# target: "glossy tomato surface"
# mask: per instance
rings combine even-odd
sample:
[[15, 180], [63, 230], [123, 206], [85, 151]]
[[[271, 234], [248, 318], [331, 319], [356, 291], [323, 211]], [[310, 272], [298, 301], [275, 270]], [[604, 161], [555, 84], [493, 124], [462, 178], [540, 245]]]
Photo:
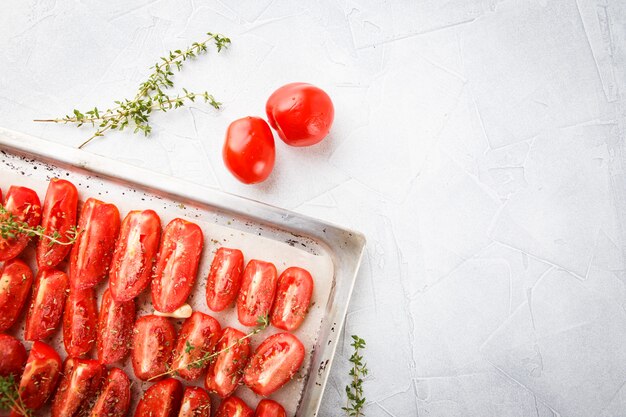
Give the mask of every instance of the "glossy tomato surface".
[[[41, 220], [41, 204], [38, 195], [31, 189], [24, 187], [11, 186], [5, 196], [4, 208], [9, 214], [0, 214], [0, 219], [4, 219], [12, 217], [14, 221], [25, 222], [32, 228], [38, 226]], [[30, 239], [27, 235], [20, 234], [16, 236], [0, 236], [0, 262], [6, 261], [19, 255], [26, 247]]]
[[262, 399], [258, 404], [255, 411], [254, 417], [286, 417], [286, 413], [284, 408], [277, 402], [272, 400], [266, 399]]
[[57, 236], [56, 239], [65, 244], [58, 244], [45, 237], [39, 239], [36, 250], [36, 254], [37, 264], [39, 269], [54, 268], [67, 256], [71, 249], [71, 245], [67, 244], [70, 240], [68, 234], [72, 227], [76, 226], [77, 208], [78, 200], [78, 192], [75, 186], [68, 181], [54, 178], [50, 181], [44, 202], [41, 223], [46, 236]]
[[94, 290], [91, 288], [80, 290], [72, 289], [67, 299], [63, 319], [63, 338], [65, 349], [70, 357], [80, 357], [85, 355], [92, 349], [95, 344], [97, 332], [98, 313], [97, 308], [97, 299]]
[[164, 230], [151, 287], [152, 303], [157, 311], [169, 313], [174, 311], [184, 304], [192, 290], [195, 281], [204, 241], [203, 233], [199, 226], [191, 222], [178, 218], [170, 222]]
[[0, 334], [0, 376], [5, 376], [12, 375], [16, 377], [20, 376], [25, 363], [27, 359], [27, 352], [22, 342], [12, 336], [5, 334]]
[[278, 132], [280, 138], [290, 146], [309, 146], [318, 143], [328, 135], [334, 119], [334, 106], [328, 94], [319, 88], [307, 83], [292, 83], [283, 86], [276, 90], [269, 98], [266, 104], [266, 113], [271, 126]]
[[44, 339], [51, 335], [55, 331], [59, 324], [65, 306], [67, 290], [69, 285], [69, 281], [67, 275], [61, 271], [50, 269], [39, 271], [36, 280], [32, 300], [26, 318], [25, 339], [31, 341]]
[[30, 292], [33, 280], [33, 274], [29, 267], [22, 261], [18, 259], [14, 259], [5, 263], [0, 269], [0, 331], [4, 331], [13, 326], [17, 320], [26, 302], [28, 296]]
[[186, 387], [183, 396], [178, 417], [211, 417], [211, 401], [208, 393], [201, 388], [197, 387]]
[[42, 342], [37, 341], [33, 343], [23, 374], [20, 381], [19, 389], [21, 398], [26, 407], [35, 410], [41, 408], [54, 391], [57, 385], [61, 371], [62, 363], [58, 353], [50, 346]]
[[237, 388], [242, 378], [243, 370], [248, 363], [250, 352], [250, 342], [248, 338], [238, 343], [245, 335], [244, 333], [231, 327], [226, 327], [222, 332], [215, 350], [220, 352], [210, 364], [205, 379], [205, 386], [208, 391], [213, 392], [223, 398], [230, 396]]
[[209, 308], [214, 311], [222, 311], [231, 305], [236, 298], [240, 288], [244, 262], [244, 258], [243, 254], [240, 250], [220, 247], [217, 251], [211, 265], [207, 280], [206, 289], [206, 301]]
[[177, 342], [172, 357], [171, 369], [178, 369], [178, 375], [185, 380], [194, 380], [199, 378], [208, 364], [201, 365], [198, 360], [208, 352], [213, 352], [220, 335], [221, 327], [218, 321], [209, 315], [196, 311], [188, 318], [184, 322], [179, 332]]
[[107, 278], [120, 228], [120, 215], [116, 206], [95, 199], [89, 198], [83, 205], [78, 223], [78, 229], [80, 233], [72, 249], [70, 257], [70, 279], [72, 288], [81, 289], [90, 288]]
[[224, 400], [223, 400], [217, 410], [215, 417], [253, 417], [254, 412], [240, 397], [232, 396]]
[[312, 275], [307, 271], [298, 267], [290, 267], [281, 274], [278, 280], [276, 295], [273, 305], [270, 318], [272, 325], [283, 330], [292, 331], [298, 328], [302, 323], [307, 313], [313, 292], [314, 285]]
[[109, 372], [106, 378], [102, 389], [90, 413], [90, 417], [123, 417], [127, 415], [130, 406], [131, 394], [130, 388], [131, 383], [124, 371], [118, 368], [112, 368]]
[[169, 378], [156, 383], [146, 390], [138, 404], [134, 416], [137, 417], [176, 417], [178, 413], [183, 393], [182, 385], [177, 379]]
[[269, 337], [258, 346], [251, 359], [248, 366], [245, 370], [243, 379], [246, 385], [256, 393], [262, 396], [268, 396], [280, 388], [290, 380], [300, 367], [304, 359], [305, 351], [304, 347], [297, 337], [289, 333], [278, 333]]
[[104, 364], [109, 364], [123, 360], [129, 352], [132, 340], [133, 328], [135, 317], [135, 301], [131, 300], [126, 302], [116, 302], [110, 295], [109, 288], [104, 293], [102, 298], [98, 321], [97, 344], [98, 359]]
[[120, 234], [113, 257], [111, 266], [109, 287], [111, 291], [111, 295], [116, 301], [121, 302], [132, 300], [144, 290], [150, 281], [154, 261], [156, 257], [160, 239], [161, 229], [159, 216], [151, 210], [129, 212], [123, 221]]
[[136, 376], [144, 381], [157, 376], [167, 371], [167, 367], [170, 360], [176, 337], [176, 331], [174, 327], [167, 318], [153, 315], [147, 315], [137, 319], [134, 327], [133, 334], [132, 353], [131, 353], [133, 369]]
[[275, 295], [277, 279], [277, 271], [275, 267], [272, 263], [256, 260], [251, 260], [247, 264], [243, 274], [242, 282], [237, 301], [237, 312], [240, 323], [246, 326], [257, 326], [259, 317], [263, 317], [269, 314]]
[[65, 360], [63, 371], [63, 376], [53, 400], [51, 412], [51, 417], [69, 417], [83, 415], [87, 413], [92, 403], [95, 399], [102, 383], [106, 368], [97, 361], [93, 360], [70, 358]]
[[273, 169], [275, 160], [275, 144], [271, 129], [263, 119], [256, 117], [246, 117], [233, 121], [227, 129], [223, 151], [223, 159], [226, 167], [238, 180], [246, 184], [252, 184], [261, 182], [268, 178]]

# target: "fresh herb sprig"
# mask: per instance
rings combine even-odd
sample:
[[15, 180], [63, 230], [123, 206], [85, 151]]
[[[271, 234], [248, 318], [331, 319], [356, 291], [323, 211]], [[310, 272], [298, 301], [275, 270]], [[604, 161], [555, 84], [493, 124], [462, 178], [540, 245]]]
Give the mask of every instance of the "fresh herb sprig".
[[55, 230], [51, 235], [47, 235], [44, 226], [31, 227], [27, 222], [21, 221], [12, 213], [0, 204], [0, 237], [7, 239], [14, 239], [22, 235], [32, 237], [37, 236], [42, 239], [45, 239], [49, 241], [48, 245], [51, 247], [55, 245], [72, 245], [77, 239], [80, 233], [74, 225], [63, 235]]
[[210, 42], [214, 44], [218, 53], [227, 48], [231, 41], [228, 37], [208, 32], [205, 40], [201, 42], [195, 42], [186, 49], [171, 51], [151, 68], [153, 71], [149, 76], [147, 80], [141, 83], [135, 96], [132, 100], [126, 99], [114, 102], [116, 106], [103, 111], [96, 107], [85, 112], [74, 109], [72, 114], [61, 118], [47, 119], [38, 119], [34, 122], [70, 123], [75, 124], [79, 127], [87, 125], [97, 128], [94, 134], [81, 144], [80, 149], [96, 138], [101, 137], [109, 130], [123, 130], [130, 126], [134, 126], [134, 133], [143, 132], [145, 136], [151, 133], [152, 128], [149, 122], [150, 115], [154, 111], [160, 111], [164, 112], [184, 106], [188, 102], [193, 102], [197, 99], [202, 99], [216, 109], [220, 108], [221, 104], [212, 95], [207, 92], [198, 93], [190, 92], [183, 88], [184, 94], [170, 95], [164, 91], [174, 86], [173, 75], [175, 70], [180, 72], [185, 62], [207, 52]]
[[345, 389], [347, 396], [347, 406], [342, 408], [349, 417], [357, 417], [364, 416], [363, 409], [366, 399], [363, 390], [363, 378], [369, 373], [366, 365], [363, 361], [363, 357], [361, 352], [366, 346], [366, 341], [356, 335], [352, 335], [353, 340], [351, 346], [355, 349], [350, 359], [352, 366], [349, 374], [352, 379], [350, 384], [345, 387]]
[[30, 417], [34, 416], [34, 411], [26, 407], [18, 392], [18, 385], [12, 374], [8, 376], [0, 376], [0, 410], [8, 411], [13, 410], [23, 416]]

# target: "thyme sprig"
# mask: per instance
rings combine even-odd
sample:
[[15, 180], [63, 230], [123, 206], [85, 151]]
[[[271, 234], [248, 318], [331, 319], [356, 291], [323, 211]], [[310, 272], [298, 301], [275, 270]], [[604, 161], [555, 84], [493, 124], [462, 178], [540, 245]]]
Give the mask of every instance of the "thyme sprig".
[[[257, 326], [244, 336], [238, 339], [228, 346], [216, 352], [204, 351], [201, 357], [189, 363], [184, 367], [169, 369], [167, 371], [157, 375], [148, 379], [149, 382], [167, 375], [174, 375], [184, 369], [197, 369], [202, 368], [211, 362], [218, 356], [241, 344], [245, 340], [257, 334], [265, 329], [269, 326], [269, 316], [259, 316], [257, 319]], [[185, 348], [185, 353], [188, 353], [197, 348], [187, 341]]]
[[95, 107], [87, 112], [74, 109], [72, 114], [61, 118], [47, 119], [36, 119], [35, 122], [72, 123], [79, 127], [87, 125], [97, 128], [94, 134], [81, 144], [80, 149], [96, 138], [101, 137], [109, 130], [123, 130], [130, 126], [134, 126], [134, 133], [143, 132], [146, 137], [152, 130], [149, 120], [152, 111], [160, 111], [164, 112], [184, 106], [187, 102], [193, 102], [197, 99], [202, 99], [216, 109], [220, 108], [221, 104], [212, 95], [207, 92], [198, 93], [190, 92], [183, 88], [184, 94], [170, 95], [164, 91], [174, 86], [173, 75], [175, 70], [180, 72], [185, 62], [207, 52], [209, 43], [213, 42], [218, 53], [230, 45], [230, 38], [208, 32], [208, 38], [201, 42], [195, 42], [186, 49], [170, 51], [168, 55], [151, 67], [152, 71], [147, 80], [141, 83], [135, 96], [132, 100], [126, 99], [114, 102], [116, 106], [103, 111]]
[[18, 385], [12, 374], [8, 376], [0, 376], [0, 410], [8, 411], [13, 410], [23, 416], [30, 417], [34, 416], [34, 411], [26, 407], [18, 392]]
[[63, 235], [57, 231], [47, 236], [44, 226], [31, 227], [27, 222], [21, 221], [12, 213], [0, 204], [0, 237], [7, 239], [14, 239], [22, 235], [30, 237], [37, 236], [42, 239], [48, 239], [49, 248], [57, 244], [62, 245], [72, 245], [77, 239], [80, 233], [74, 225]]
[[366, 400], [363, 390], [363, 378], [369, 373], [366, 365], [363, 361], [363, 357], [361, 352], [366, 346], [366, 341], [355, 335], [351, 335], [353, 340], [351, 346], [355, 349], [349, 360], [352, 364], [352, 367], [349, 373], [352, 379], [351, 383], [345, 387], [347, 398], [347, 406], [342, 408], [348, 416], [355, 417], [365, 416], [362, 410]]

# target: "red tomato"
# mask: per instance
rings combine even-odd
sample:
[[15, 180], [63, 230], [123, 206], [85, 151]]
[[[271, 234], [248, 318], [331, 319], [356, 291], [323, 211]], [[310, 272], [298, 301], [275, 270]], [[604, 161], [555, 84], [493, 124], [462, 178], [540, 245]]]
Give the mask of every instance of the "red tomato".
[[304, 347], [297, 337], [288, 333], [278, 333], [269, 337], [259, 345], [251, 359], [249, 364], [244, 373], [244, 382], [254, 392], [262, 396], [268, 396], [280, 388], [291, 379], [301, 366], [304, 359], [305, 351]]
[[259, 317], [267, 316], [269, 314], [275, 295], [277, 279], [277, 271], [275, 267], [272, 263], [256, 260], [251, 260], [247, 265], [244, 271], [242, 283], [237, 302], [237, 312], [240, 323], [246, 326], [255, 326]]
[[[38, 195], [32, 190], [25, 187], [21, 187], [11, 186], [7, 192], [4, 204], [4, 209], [11, 214], [14, 220], [20, 222], [25, 222], [32, 228], [38, 226], [41, 220], [41, 205]], [[30, 239], [27, 235], [22, 234], [13, 237], [7, 236], [0, 236], [0, 262], [6, 261], [19, 255], [26, 247]], [[0, 219], [6, 219], [10, 215], [0, 215]]]
[[108, 204], [89, 197], [82, 208], [78, 224], [79, 235], [72, 249], [70, 260], [70, 278], [72, 288], [83, 289], [92, 287], [105, 279], [108, 274], [115, 247], [115, 242], [119, 233], [120, 225], [120, 215], [116, 205]]
[[185, 303], [194, 285], [204, 241], [202, 230], [196, 224], [177, 218], [170, 222], [165, 228], [152, 282], [151, 291], [153, 305], [157, 311], [170, 313], [174, 311]]
[[238, 343], [245, 335], [244, 333], [231, 327], [226, 327], [222, 332], [218, 343], [215, 349], [218, 352], [223, 352], [216, 356], [209, 366], [205, 381], [205, 386], [208, 391], [216, 393], [222, 398], [226, 398], [234, 392], [239, 385], [242, 377], [243, 370], [247, 365], [250, 354], [250, 340], [246, 339]]
[[130, 211], [123, 221], [120, 234], [113, 257], [111, 270], [109, 276], [110, 280], [109, 287], [111, 291], [111, 295], [116, 301], [123, 302], [131, 300], [141, 293], [149, 283], [155, 258], [158, 248], [161, 230], [160, 219], [154, 211], [150, 210], [143, 211]]
[[293, 331], [299, 327], [307, 314], [314, 287], [313, 280], [309, 272], [299, 267], [292, 267], [285, 270], [280, 276], [278, 280], [276, 295], [272, 309], [271, 318], [271, 323], [276, 327], [288, 331]]
[[235, 299], [240, 288], [244, 262], [244, 258], [241, 250], [221, 247], [217, 251], [211, 265], [206, 286], [206, 301], [209, 308], [214, 311], [221, 311], [230, 306]]
[[131, 383], [124, 371], [118, 368], [112, 368], [109, 373], [105, 381], [104, 386], [100, 393], [90, 414], [91, 417], [126, 417], [130, 406], [131, 393], [130, 389]]
[[135, 411], [134, 417], [175, 417], [178, 412], [183, 392], [182, 385], [177, 379], [169, 378], [158, 382], [151, 386], [143, 395]]
[[223, 152], [224, 163], [230, 172], [240, 181], [246, 184], [252, 184], [262, 182], [269, 176], [273, 169], [275, 160], [275, 145], [271, 129], [263, 119], [256, 117], [246, 117], [233, 121], [227, 129]]
[[35, 341], [30, 352], [24, 371], [21, 378], [19, 388], [20, 396], [25, 406], [30, 409], [36, 410], [42, 407], [54, 391], [56, 387], [60, 374], [62, 363], [58, 354], [53, 348], [46, 344], [41, 342]]
[[6, 376], [10, 375], [17, 376], [21, 375], [22, 369], [27, 359], [27, 355], [26, 350], [21, 341], [7, 334], [0, 334], [0, 376]]
[[171, 369], [179, 369], [178, 373], [181, 378], [188, 380], [194, 380], [200, 377], [206, 365], [202, 366], [195, 362], [208, 352], [213, 352], [220, 335], [221, 327], [218, 321], [210, 316], [200, 312], [194, 312], [190, 317], [186, 319], [181, 328], [178, 337], [175, 349], [172, 356]]
[[[45, 231], [45, 235], [50, 236], [58, 235], [58, 240], [66, 243], [69, 241], [67, 234], [72, 227], [76, 225], [76, 216], [78, 200], [78, 192], [75, 186], [68, 181], [55, 178], [50, 180], [44, 203], [41, 224]], [[37, 245], [36, 256], [39, 269], [50, 268], [56, 267], [67, 255], [71, 249], [71, 245], [56, 244], [52, 242], [47, 238], [40, 238]]]
[[147, 380], [167, 371], [167, 365], [170, 361], [172, 351], [176, 337], [176, 331], [174, 327], [167, 318], [153, 315], [149, 315], [138, 318], [135, 324], [133, 332], [132, 363], [135, 375], [142, 380]]
[[112, 299], [108, 288], [104, 293], [102, 299], [98, 322], [97, 348], [99, 361], [104, 364], [108, 364], [120, 361], [126, 357], [130, 348], [135, 317], [135, 300], [119, 303]]
[[242, 400], [238, 397], [232, 396], [222, 401], [216, 413], [215, 417], [253, 417], [254, 411]]
[[51, 414], [52, 417], [69, 417], [78, 416], [86, 414], [96, 397], [101, 386], [105, 370], [104, 366], [95, 360], [69, 358], [65, 360], [62, 378], [52, 403]]
[[290, 83], [279, 88], [270, 96], [266, 104], [266, 112], [270, 125], [277, 130], [280, 138], [290, 146], [309, 146], [318, 143], [328, 135], [334, 118], [334, 106], [328, 94], [319, 88], [307, 83]]
[[178, 417], [210, 417], [211, 413], [211, 401], [209, 395], [202, 388], [196, 387], [186, 387], [184, 392]]
[[40, 340], [48, 337], [55, 331], [59, 324], [63, 311], [65, 305], [68, 286], [68, 278], [66, 274], [60, 271], [49, 269], [39, 271], [35, 284], [32, 300], [26, 317], [25, 336], [25, 340]]
[[80, 357], [88, 353], [93, 347], [96, 340], [98, 316], [96, 295], [93, 289], [90, 288], [82, 290], [71, 290], [66, 302], [63, 320], [63, 338], [66, 351], [70, 357]]
[[18, 318], [24, 306], [32, 285], [33, 279], [33, 274], [29, 267], [21, 260], [15, 259], [5, 263], [0, 269], [0, 331], [4, 331], [14, 325]]
[[254, 417], [286, 417], [286, 413], [284, 408], [280, 404], [275, 401], [267, 399], [264, 399], [259, 402], [255, 411]]

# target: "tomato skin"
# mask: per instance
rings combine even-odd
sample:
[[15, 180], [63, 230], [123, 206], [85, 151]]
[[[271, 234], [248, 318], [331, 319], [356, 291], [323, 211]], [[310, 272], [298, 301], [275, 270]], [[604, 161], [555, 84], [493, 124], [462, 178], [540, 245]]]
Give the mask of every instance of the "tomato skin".
[[[56, 178], [50, 180], [44, 202], [41, 223], [47, 236], [53, 236], [56, 232], [61, 236], [57, 239], [63, 242], [68, 242], [67, 233], [72, 227], [76, 225], [76, 221], [78, 198], [78, 192], [75, 186], [68, 181]], [[46, 238], [40, 238], [37, 245], [36, 252], [37, 265], [39, 269], [54, 268], [67, 256], [71, 249], [71, 245], [66, 245], [56, 244], [50, 245], [50, 240]]]
[[97, 299], [93, 289], [90, 288], [82, 290], [71, 290], [66, 302], [63, 320], [63, 337], [65, 349], [70, 357], [81, 357], [88, 353], [93, 347], [95, 343], [97, 332], [98, 313], [97, 308]]
[[290, 267], [281, 274], [278, 280], [276, 295], [270, 317], [272, 325], [283, 330], [290, 331], [296, 330], [303, 322], [308, 311], [314, 287], [313, 279], [308, 271], [298, 267]]
[[90, 197], [83, 205], [78, 223], [78, 229], [80, 233], [72, 249], [70, 257], [70, 283], [72, 288], [81, 289], [90, 288], [102, 281], [108, 276], [110, 266], [120, 228], [120, 215], [116, 205], [108, 204]]
[[236, 342], [243, 338], [246, 334], [236, 329], [227, 326], [222, 332], [215, 350], [219, 352], [231, 346], [232, 347], [216, 356], [214, 360], [210, 364], [205, 380], [205, 387], [209, 392], [213, 392], [222, 398], [228, 397], [236, 390], [242, 378], [242, 372], [248, 363], [250, 352], [250, 342], [248, 338], [239, 343]]
[[271, 129], [263, 119], [250, 116], [233, 121], [227, 129], [223, 151], [223, 159], [226, 167], [238, 180], [246, 184], [253, 184], [261, 182], [268, 178], [273, 169], [275, 161], [275, 144]]
[[240, 250], [221, 247], [217, 251], [211, 265], [207, 280], [206, 289], [206, 301], [209, 308], [214, 311], [221, 311], [231, 305], [236, 298], [240, 288], [244, 262], [244, 258], [243, 254]]
[[259, 402], [255, 411], [254, 417], [286, 417], [286, 413], [284, 408], [280, 404], [275, 401], [268, 399], [264, 399]]
[[280, 388], [289, 381], [298, 370], [302, 364], [305, 355], [305, 351], [304, 347], [297, 337], [289, 333], [278, 333], [269, 337], [259, 345], [252, 357], [249, 364], [244, 373], [243, 381], [253, 391], [262, 396], [268, 396]]
[[194, 223], [178, 218], [171, 221], [165, 228], [152, 282], [151, 290], [152, 302], [157, 311], [169, 313], [174, 311], [184, 304], [192, 290], [196, 277], [204, 241], [203, 233], [200, 227]]
[[257, 326], [258, 317], [265, 316], [269, 314], [275, 295], [277, 279], [277, 271], [275, 267], [272, 263], [256, 260], [251, 260], [247, 264], [243, 274], [242, 282], [237, 301], [237, 310], [239, 322], [246, 326]]
[[0, 334], [0, 376], [7, 376], [12, 375], [16, 377], [20, 375], [25, 363], [27, 359], [27, 352], [22, 342], [12, 336], [5, 334]]
[[0, 331], [5, 331], [14, 325], [18, 318], [25, 304], [31, 288], [33, 280], [33, 275], [31, 269], [22, 261], [18, 259], [14, 259], [5, 263], [0, 269]]
[[62, 365], [61, 359], [56, 351], [51, 347], [43, 342], [35, 341], [32, 347], [23, 373], [20, 382], [19, 388], [20, 396], [25, 406], [31, 409], [36, 410], [42, 407], [54, 391], [58, 382]]
[[97, 399], [93, 408], [90, 413], [90, 417], [123, 417], [127, 415], [130, 405], [131, 393], [130, 389], [131, 383], [124, 371], [118, 368], [112, 368], [109, 372], [105, 380], [104, 385]]
[[110, 280], [109, 285], [112, 297], [119, 302], [129, 301], [139, 295], [149, 284], [153, 265], [159, 244], [161, 229], [159, 216], [152, 210], [129, 212], [122, 222], [120, 234], [113, 257], [109, 276]]
[[[178, 373], [181, 378], [191, 381], [199, 378], [203, 372], [206, 366], [198, 368], [193, 366], [188, 370], [188, 365], [201, 358], [207, 352], [213, 352], [219, 338], [221, 331], [221, 327], [218, 321], [209, 315], [196, 311], [188, 318], [184, 322], [180, 330], [175, 348], [172, 357], [171, 369], [179, 369]], [[188, 353], [187, 348], [188, 344], [194, 347]]]
[[211, 401], [208, 393], [201, 388], [197, 387], [186, 387], [184, 392], [178, 417], [211, 417]]
[[134, 373], [139, 378], [145, 381], [167, 371], [167, 365], [170, 361], [176, 337], [176, 331], [174, 327], [167, 318], [153, 315], [141, 316], [136, 322], [133, 331], [133, 344], [131, 356]]
[[134, 417], [175, 417], [179, 409], [183, 392], [182, 384], [177, 380], [173, 378], [169, 378], [156, 383], [146, 390], [137, 406]]
[[216, 413], [215, 417], [253, 417], [254, 411], [240, 398], [235, 396], [231, 396], [221, 402]]
[[109, 364], [123, 360], [129, 352], [132, 339], [134, 321], [135, 319], [135, 300], [120, 303], [116, 302], [111, 296], [108, 288], [103, 294], [98, 321], [97, 348], [98, 358], [101, 363], [105, 364]]
[[334, 119], [334, 106], [328, 94], [321, 89], [310, 84], [298, 82], [285, 85], [276, 90], [269, 98], [266, 104], [266, 111], [269, 123], [278, 133], [280, 138], [289, 145], [298, 147], [315, 145], [328, 135]]
[[64, 363], [63, 376], [60, 383], [54, 398], [51, 410], [51, 417], [70, 417], [84, 415], [87, 411], [91, 401], [96, 397], [103, 381], [105, 369], [98, 361], [94, 360], [71, 358], [67, 358]]
[[32, 299], [26, 318], [25, 339], [32, 341], [44, 339], [51, 335], [59, 325], [66, 301], [67, 290], [69, 285], [67, 276], [64, 272], [51, 269], [40, 270], [37, 276]]
[[[31, 227], [37, 227], [41, 220], [41, 204], [36, 192], [28, 188], [24, 187], [11, 186], [6, 194], [5, 199], [4, 207], [8, 212], [12, 213], [16, 221], [25, 222]], [[26, 247], [31, 238], [25, 235], [21, 235], [16, 238], [9, 238], [7, 239], [0, 237], [0, 263], [14, 258], [20, 254]]]

